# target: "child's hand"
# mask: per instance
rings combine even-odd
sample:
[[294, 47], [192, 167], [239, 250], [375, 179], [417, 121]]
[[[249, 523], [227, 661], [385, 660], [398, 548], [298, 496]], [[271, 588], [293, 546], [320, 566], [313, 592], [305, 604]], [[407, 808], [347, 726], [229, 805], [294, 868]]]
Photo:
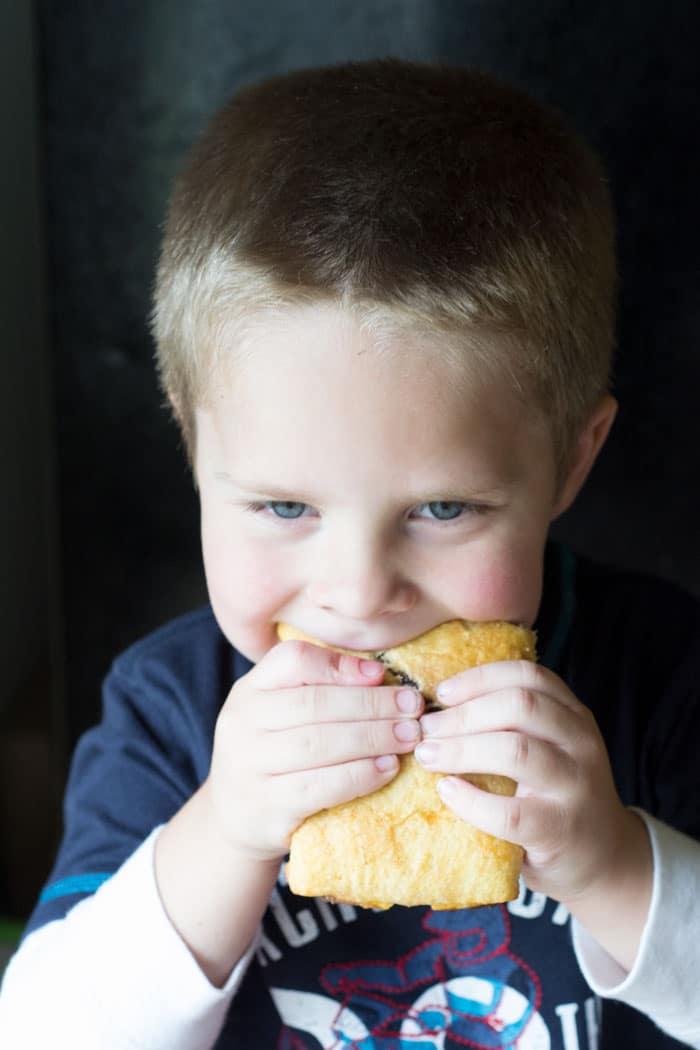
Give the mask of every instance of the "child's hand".
[[423, 708], [423, 699], [415, 690], [383, 685], [383, 665], [295, 640], [275, 645], [232, 689], [217, 721], [211, 770], [206, 785], [220, 833], [240, 853], [259, 859], [279, 858], [287, 852], [290, 835], [306, 816], [376, 790], [393, 779], [398, 769], [397, 755], [413, 750], [420, 735], [418, 720]]
[[514, 798], [490, 794], [454, 777], [440, 783], [442, 799], [462, 818], [482, 830], [525, 847], [524, 878], [529, 887], [564, 902], [573, 902], [612, 876], [620, 860], [620, 846], [630, 841], [629, 822], [638, 819], [624, 807], [616, 792], [604, 743], [592, 713], [577, 700], [560, 678], [543, 667], [528, 662], [510, 661], [480, 666], [451, 678], [439, 695], [447, 710], [426, 714], [421, 720], [424, 738], [415, 755], [427, 769], [448, 773], [489, 773], [510, 776], [519, 783]]

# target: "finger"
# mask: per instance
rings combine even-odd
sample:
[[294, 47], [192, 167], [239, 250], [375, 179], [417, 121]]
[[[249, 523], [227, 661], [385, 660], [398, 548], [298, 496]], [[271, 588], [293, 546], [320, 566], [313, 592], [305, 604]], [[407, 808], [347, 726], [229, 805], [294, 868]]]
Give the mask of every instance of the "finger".
[[563, 704], [572, 710], [586, 710], [564, 683], [556, 674], [543, 666], [525, 660], [521, 661], [502, 661], [481, 665], [462, 672], [440, 683], [437, 690], [437, 696], [440, 703], [446, 707], [472, 700], [479, 696], [484, 696], [503, 689], [519, 688], [532, 692], [540, 692]]
[[507, 776], [536, 792], [546, 794], [561, 792], [576, 776], [576, 766], [573, 757], [551, 744], [518, 732], [501, 732], [449, 739], [424, 741], [415, 750], [416, 757], [423, 767], [436, 772], [453, 773], [486, 773]]
[[255, 710], [255, 721], [261, 728], [274, 730], [299, 726], [335, 723], [348, 723], [369, 720], [390, 720], [398, 718], [418, 718], [424, 709], [424, 702], [420, 693], [407, 687], [315, 684], [269, 692]]
[[280, 643], [269, 650], [247, 676], [260, 689], [275, 689], [312, 684], [378, 684], [383, 680], [384, 668], [381, 663], [298, 640], [291, 640]]
[[552, 826], [555, 819], [552, 806], [545, 801], [533, 797], [505, 796], [489, 793], [460, 778], [451, 776], [438, 781], [437, 788], [443, 801], [460, 818], [482, 831], [501, 839], [523, 846], [527, 850], [537, 846], [542, 827]]
[[266, 734], [263, 769], [270, 773], [286, 773], [341, 764], [364, 758], [411, 752], [420, 736], [420, 727], [415, 719], [392, 720], [327, 724], [321, 729], [315, 725], [296, 727], [291, 729]]
[[278, 796], [278, 804], [293, 814], [298, 822], [315, 813], [376, 791], [396, 777], [399, 767], [399, 761], [396, 755], [387, 754], [376, 758], [365, 758], [316, 770], [307, 770], [268, 778], [268, 786], [273, 796]]
[[513, 730], [527, 733], [532, 736], [562, 745], [578, 737], [583, 728], [577, 726], [576, 720], [578, 713], [560, 703], [551, 696], [523, 686], [511, 686], [486, 695], [482, 695], [443, 710], [430, 712], [420, 719], [424, 737], [437, 739], [458, 736], [468, 733], [478, 734], [500, 730]]

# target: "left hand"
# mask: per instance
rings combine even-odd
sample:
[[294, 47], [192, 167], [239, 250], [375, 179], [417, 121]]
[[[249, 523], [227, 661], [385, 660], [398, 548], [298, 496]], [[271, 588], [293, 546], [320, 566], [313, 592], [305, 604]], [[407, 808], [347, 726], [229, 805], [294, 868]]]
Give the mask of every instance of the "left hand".
[[482, 665], [450, 678], [439, 698], [445, 709], [422, 717], [423, 742], [415, 752], [425, 769], [451, 774], [486, 773], [506, 775], [519, 782], [513, 798], [490, 794], [455, 776], [440, 782], [441, 797], [458, 816], [483, 831], [523, 846], [525, 853], [523, 876], [528, 886], [564, 903], [571, 904], [609, 883], [619, 868], [622, 844], [630, 841], [630, 825], [639, 819], [622, 804], [615, 787], [606, 748], [592, 712], [581, 704], [557, 675], [543, 667], [523, 660]]

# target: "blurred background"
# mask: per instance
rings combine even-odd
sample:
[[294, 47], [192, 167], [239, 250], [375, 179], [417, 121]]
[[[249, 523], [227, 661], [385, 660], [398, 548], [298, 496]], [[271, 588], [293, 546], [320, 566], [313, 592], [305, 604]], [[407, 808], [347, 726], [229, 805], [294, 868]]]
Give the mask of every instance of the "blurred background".
[[4, 0], [0, 6], [1, 222], [0, 535], [0, 914], [22, 921], [46, 875], [60, 829], [60, 800], [68, 758], [79, 733], [100, 717], [100, 682], [117, 652], [167, 619], [205, 600], [194, 493], [179, 444], [156, 384], [148, 322], [153, 271], [168, 188], [184, 153], [211, 113], [238, 87], [265, 75], [313, 64], [388, 55], [476, 65], [504, 76], [564, 110], [607, 162], [618, 212], [621, 273], [617, 391], [622, 407], [613, 435], [579, 503], [557, 527], [557, 533], [583, 552], [672, 579], [699, 593], [700, 429], [696, 404], [699, 383], [700, 137], [698, 133], [700, 6], [693, 0], [396, 0], [279, 0], [265, 4], [248, 0], [41, 0]]

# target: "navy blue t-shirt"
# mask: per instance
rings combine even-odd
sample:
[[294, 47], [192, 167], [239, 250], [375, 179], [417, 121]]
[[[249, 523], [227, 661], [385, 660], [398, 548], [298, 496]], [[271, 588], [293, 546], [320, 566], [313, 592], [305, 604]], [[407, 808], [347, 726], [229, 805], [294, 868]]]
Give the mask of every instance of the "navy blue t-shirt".
[[[580, 974], [572, 949], [568, 913], [556, 902], [522, 887], [520, 897], [510, 904], [449, 912], [397, 907], [381, 912], [293, 896], [281, 876], [264, 917], [261, 946], [231, 1007], [216, 1050], [341, 1050], [446, 1050], [516, 1046], [521, 1050], [584, 1050], [678, 1046], [641, 1014], [615, 1002], [598, 1003]], [[669, 584], [599, 566], [553, 543], [547, 551], [543, 602], [537, 624], [540, 661], [556, 671], [596, 717], [608, 747], [617, 787], [624, 804], [637, 805], [700, 840], [700, 608], [693, 598]], [[232, 684], [252, 666], [224, 639], [208, 607], [172, 622], [120, 655], [105, 682], [103, 721], [84, 735], [75, 752], [65, 802], [65, 833], [54, 868], [25, 932], [61, 916], [113, 874], [157, 825], [168, 821], [202, 783], [208, 773], [216, 718]]]

